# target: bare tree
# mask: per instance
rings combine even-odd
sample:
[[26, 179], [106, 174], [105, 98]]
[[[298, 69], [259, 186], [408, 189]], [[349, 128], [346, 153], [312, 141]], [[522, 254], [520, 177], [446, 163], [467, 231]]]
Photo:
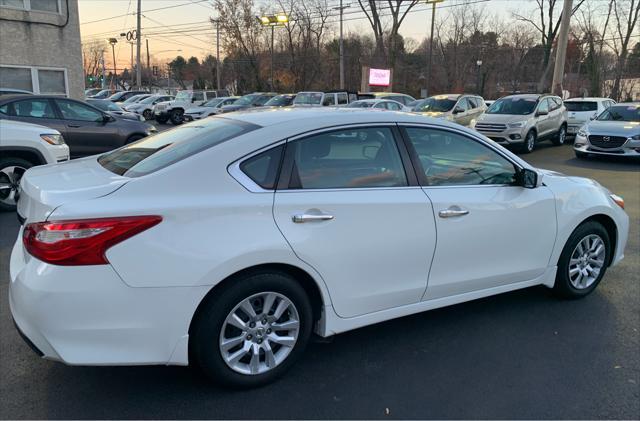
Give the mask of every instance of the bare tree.
[[106, 49], [106, 41], [94, 40], [82, 45], [83, 55], [83, 63], [84, 71], [86, 76], [90, 75], [96, 77], [101, 73], [101, 61], [103, 53]]
[[[404, 20], [408, 13], [420, 0], [411, 0], [407, 1], [399, 0], [387, 0], [388, 7], [384, 7], [377, 3], [383, 3], [375, 0], [358, 0], [359, 5], [365, 14], [373, 30], [376, 44], [376, 51], [375, 58], [378, 63], [384, 63], [390, 68], [394, 68], [397, 57], [398, 32]], [[389, 30], [385, 32], [385, 28], [387, 21], [383, 17], [391, 15], [391, 25]], [[385, 34], [389, 40], [389, 46], [388, 51], [385, 51]]]
[[617, 57], [614, 79], [611, 94], [612, 98], [618, 100], [621, 98], [621, 81], [623, 73], [625, 69], [629, 50], [629, 44], [632, 34], [636, 31], [638, 21], [640, 14], [640, 0], [612, 0], [613, 6], [613, 13], [615, 20], [616, 28], [615, 32], [616, 36], [614, 36], [609, 44]]
[[[538, 90], [546, 90], [548, 87], [548, 78], [550, 69], [551, 55], [553, 47], [562, 19], [562, 12], [556, 19], [555, 10], [559, 0], [535, 0], [537, 8], [533, 13], [538, 13], [537, 18], [529, 17], [513, 12], [515, 19], [532, 25], [539, 34], [541, 45], [543, 49], [543, 58], [542, 67], [543, 71], [539, 83]], [[572, 16], [581, 6], [585, 0], [578, 0], [572, 10]]]
[[[581, 38], [584, 60], [584, 65], [588, 80], [588, 94], [596, 96], [601, 95], [603, 77], [607, 70], [609, 62], [606, 58], [607, 54], [603, 53], [603, 50], [612, 12], [613, 0], [609, 0], [605, 6], [607, 10], [605, 14], [602, 5], [590, 2], [585, 5], [576, 19], [579, 33], [577, 37]], [[607, 18], [603, 21], [598, 18], [604, 14]]]

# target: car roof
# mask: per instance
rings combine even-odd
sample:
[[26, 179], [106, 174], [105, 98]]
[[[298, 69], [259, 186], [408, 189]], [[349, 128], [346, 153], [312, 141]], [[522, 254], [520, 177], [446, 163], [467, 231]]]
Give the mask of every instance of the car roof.
[[[334, 125], [368, 123], [391, 123], [395, 122], [418, 123], [432, 122], [425, 120], [425, 116], [412, 113], [391, 111], [384, 113], [374, 113], [370, 111], [356, 108], [332, 107], [290, 107], [292, 108], [256, 109], [238, 111], [231, 114], [224, 114], [219, 117], [227, 118], [253, 124], [264, 127], [284, 124], [294, 121], [307, 123], [310, 130]], [[433, 120], [440, 124], [455, 127], [454, 123], [450, 123], [439, 120]]]
[[633, 106], [640, 107], [640, 101], [634, 101], [630, 102], [627, 102], [617, 103], [612, 106]]
[[573, 98], [570, 98], [564, 101], [572, 101], [576, 102], [589, 101], [600, 101], [609, 100], [613, 101], [612, 99], [604, 97], [577, 97]]

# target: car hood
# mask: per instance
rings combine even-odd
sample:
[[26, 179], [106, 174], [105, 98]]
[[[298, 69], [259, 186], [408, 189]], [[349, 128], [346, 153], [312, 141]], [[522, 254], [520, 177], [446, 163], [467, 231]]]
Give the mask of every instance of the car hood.
[[640, 122], [604, 121], [592, 120], [585, 126], [590, 134], [591, 134], [626, 137], [634, 136], [640, 134]]
[[92, 199], [110, 194], [128, 182], [129, 178], [119, 176], [103, 168], [97, 161], [97, 156], [73, 160], [58, 164], [34, 167], [26, 171], [21, 180], [18, 204], [18, 213], [30, 222], [37, 222], [46, 220], [53, 210], [59, 206], [66, 203]]
[[[28, 132], [38, 136], [41, 134], [60, 134], [59, 131], [48, 127], [36, 124], [18, 121], [0, 119], [0, 128], [5, 129], [18, 129], [24, 132]], [[0, 141], [2, 140], [0, 137]]]
[[125, 111], [124, 112], [120, 111], [108, 111], [109, 114], [113, 116], [117, 119], [124, 120], [132, 120], [140, 122], [141, 121], [138, 115], [137, 114]]
[[417, 112], [420, 114], [425, 116], [437, 118], [441, 118], [446, 117], [446, 116], [451, 114], [451, 112], [442, 112], [432, 111], [429, 111], [425, 112]]
[[528, 120], [532, 115], [522, 115], [500, 114], [488, 114], [484, 113], [484, 114], [477, 118], [477, 123], [498, 123], [507, 124], [522, 121]]
[[566, 175], [566, 174], [546, 169], [536, 168], [536, 171], [543, 176], [542, 182], [546, 185], [551, 187], [558, 183], [570, 182], [575, 183], [581, 185], [585, 185], [596, 186], [605, 189], [598, 182], [594, 180], [589, 178], [576, 176]]

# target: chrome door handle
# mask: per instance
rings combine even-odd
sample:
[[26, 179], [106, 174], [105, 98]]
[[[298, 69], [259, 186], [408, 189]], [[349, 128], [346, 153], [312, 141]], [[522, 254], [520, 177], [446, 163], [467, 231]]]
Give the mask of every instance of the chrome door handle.
[[297, 214], [292, 216], [292, 221], [295, 223], [300, 223], [311, 222], [331, 220], [334, 219], [334, 215], [324, 214]]
[[441, 218], [445, 218], [458, 217], [463, 216], [469, 214], [468, 210], [461, 209], [461, 208], [457, 206], [453, 206], [445, 210], [439, 211], [439, 215]]

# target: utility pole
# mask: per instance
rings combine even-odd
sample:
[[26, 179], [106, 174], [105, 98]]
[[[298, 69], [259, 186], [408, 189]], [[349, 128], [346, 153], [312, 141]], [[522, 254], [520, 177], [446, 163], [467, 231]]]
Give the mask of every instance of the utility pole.
[[147, 65], [149, 72], [151, 68], [150, 61], [149, 45], [148, 38], [144, 41], [146, 41], [146, 46], [147, 64]]
[[340, 88], [342, 91], [345, 87], [344, 63], [344, 57], [343, 34], [343, 13], [344, 9], [342, 0], [340, 0], [340, 27], [339, 50], [339, 54], [340, 64], [339, 62], [340, 70]]
[[101, 62], [102, 78], [101, 87], [102, 89], [106, 89], [106, 73], [105, 66], [104, 53], [104, 49], [102, 49], [101, 52]]
[[140, 58], [141, 54], [141, 36], [142, 38], [141, 29], [141, 0], [137, 0], [137, 18], [136, 41], [137, 44], [136, 61], [137, 66], [136, 71], [136, 84], [138, 89], [142, 88], [141, 87], [141, 62]]
[[445, 0], [427, 0], [427, 4], [431, 3], [432, 5], [431, 21], [430, 36], [430, 44], [428, 54], [427, 64], [426, 85], [426, 96], [428, 98], [431, 86], [432, 70], [433, 41], [434, 35], [435, 14], [436, 12], [436, 4]]
[[221, 77], [220, 54], [220, 44], [219, 19], [216, 19], [216, 75], [216, 84], [217, 90], [221, 90]]
[[570, 20], [573, 8], [572, 4], [572, 0], [564, 0], [562, 16], [561, 17], [561, 24], [558, 39], [555, 64], [554, 65], [554, 69], [552, 85], [552, 93], [562, 97], [563, 89], [562, 84], [563, 80], [567, 46], [568, 42], [568, 36]]
[[270, 71], [270, 91], [273, 92], [274, 90], [274, 34], [275, 26], [271, 26], [271, 50]]
[[133, 87], [134, 81], [134, 71], [133, 73], [134, 65], [134, 58], [133, 54], [134, 48], [134, 43], [132, 42], [128, 42], [130, 45], [131, 55], [130, 62], [131, 72], [130, 79], [130, 89], [134, 88]]

